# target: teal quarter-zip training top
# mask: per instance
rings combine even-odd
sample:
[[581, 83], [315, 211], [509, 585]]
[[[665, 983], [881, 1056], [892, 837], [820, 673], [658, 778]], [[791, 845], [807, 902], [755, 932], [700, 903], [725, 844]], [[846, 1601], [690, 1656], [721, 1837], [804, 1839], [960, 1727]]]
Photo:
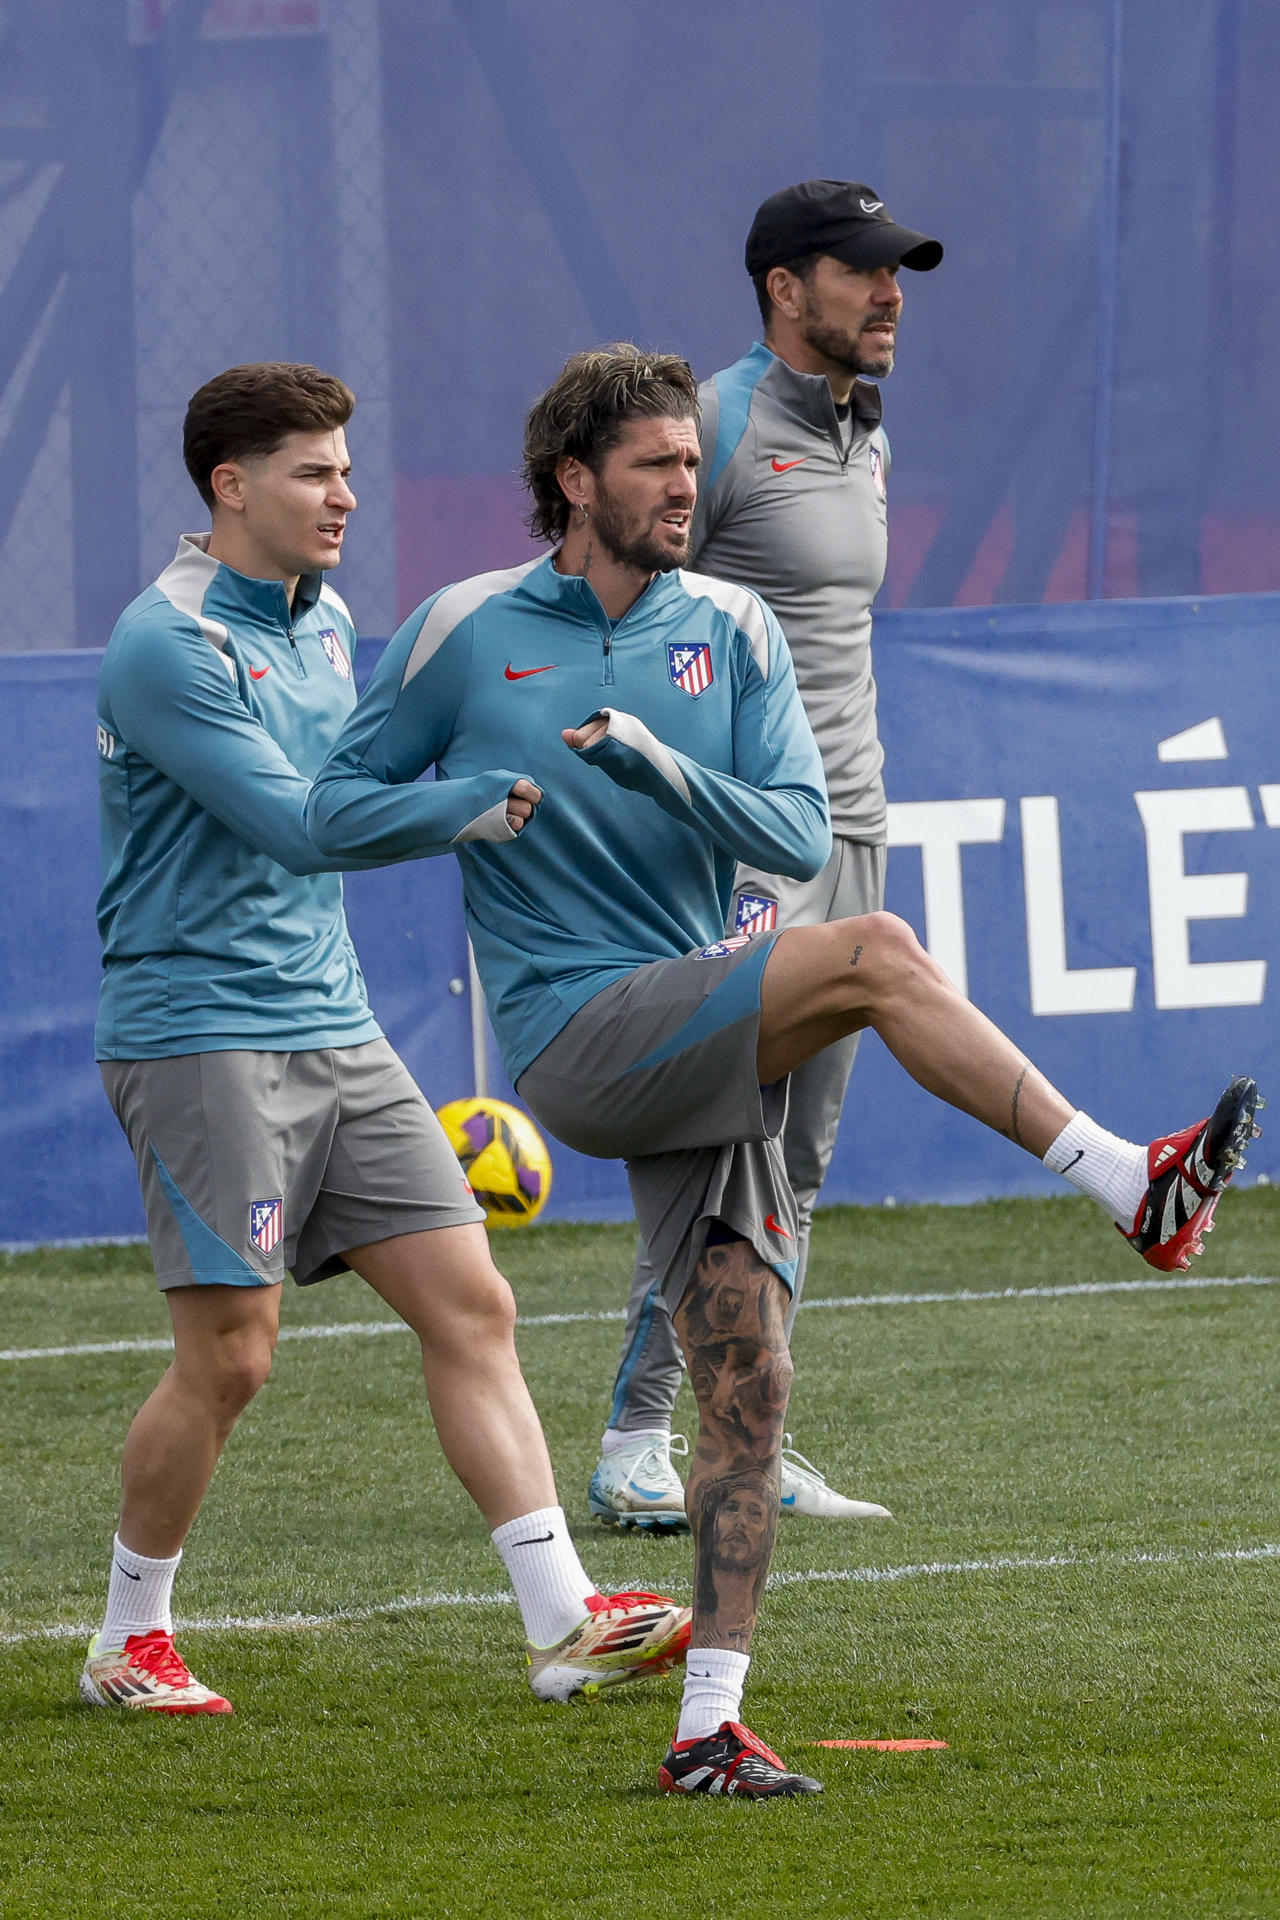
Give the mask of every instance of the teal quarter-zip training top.
[[[514, 1081], [588, 999], [638, 966], [720, 941], [738, 860], [805, 879], [821, 869], [832, 848], [821, 765], [778, 623], [751, 591], [692, 573], [659, 573], [621, 621], [610, 621], [589, 583], [543, 560], [450, 586], [418, 609], [395, 635], [312, 791], [307, 817], [317, 844], [333, 855], [400, 859], [457, 848], [463, 869], [469, 929], [507, 1072]], [[544, 790], [542, 806], [517, 837], [506, 824], [506, 796], [522, 774]], [[599, 711], [609, 714], [608, 737], [587, 752], [570, 750], [560, 735]], [[435, 783], [411, 785], [434, 762]]]
[[175, 560], [122, 615], [107, 646], [100, 678], [97, 733], [104, 882], [97, 909], [105, 962], [95, 1042], [98, 1059], [138, 1059], [234, 1048], [290, 1050], [358, 1044], [379, 1037], [344, 917], [340, 869], [373, 863], [326, 858], [307, 836], [303, 815], [311, 780], [356, 700], [351, 668], [356, 636], [345, 604], [316, 574], [301, 578], [291, 607], [282, 582], [248, 578], [207, 555], [208, 534], [182, 538]]

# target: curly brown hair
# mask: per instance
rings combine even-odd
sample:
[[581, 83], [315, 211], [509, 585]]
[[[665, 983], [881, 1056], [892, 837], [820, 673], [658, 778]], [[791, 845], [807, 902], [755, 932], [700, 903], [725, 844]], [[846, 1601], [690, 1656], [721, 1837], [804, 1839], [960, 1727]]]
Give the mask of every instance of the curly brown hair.
[[526, 420], [523, 447], [523, 478], [534, 503], [528, 521], [534, 537], [558, 543], [568, 526], [569, 505], [556, 476], [557, 465], [565, 457], [581, 459], [596, 474], [630, 419], [655, 417], [701, 421], [696, 381], [688, 362], [676, 355], [648, 353], [631, 343], [616, 342], [573, 355], [551, 387], [535, 403]]
[[344, 427], [356, 406], [354, 393], [339, 379], [305, 363], [252, 363], [227, 369], [206, 383], [191, 397], [185, 418], [183, 452], [187, 470], [208, 507], [215, 505], [209, 476], [220, 463], [269, 455], [291, 433]]

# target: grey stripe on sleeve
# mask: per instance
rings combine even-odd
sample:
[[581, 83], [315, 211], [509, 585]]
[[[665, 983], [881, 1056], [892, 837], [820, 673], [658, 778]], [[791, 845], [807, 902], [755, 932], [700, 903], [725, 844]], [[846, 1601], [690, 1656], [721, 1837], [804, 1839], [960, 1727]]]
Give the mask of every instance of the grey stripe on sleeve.
[[711, 576], [681, 570], [680, 578], [687, 592], [693, 597], [706, 598], [731, 617], [740, 631], [746, 635], [754, 661], [764, 679], [768, 681], [770, 665], [770, 645], [768, 628], [760, 601], [750, 589]]
[[502, 800], [465, 825], [450, 841], [451, 845], [474, 841], [507, 842], [515, 839], [518, 833], [509, 826], [507, 819], [507, 808], [510, 795], [505, 795]]
[[219, 562], [209, 556], [206, 550], [210, 534], [181, 535], [175, 559], [160, 574], [155, 584], [177, 610], [193, 620], [206, 640], [215, 648], [233, 684], [238, 685], [235, 661], [224, 651], [230, 634], [224, 624], [204, 617], [202, 610], [204, 596], [218, 570]]
[[692, 798], [687, 783], [671, 751], [635, 716], [615, 709], [604, 707], [599, 710], [608, 718], [607, 734], [642, 755], [675, 790], [687, 804]]
[[519, 567], [482, 574], [442, 590], [423, 622], [406, 665], [401, 685], [403, 689], [422, 670], [455, 629], [489, 598], [511, 590], [524, 576], [541, 563], [539, 556]]
[[336, 608], [354, 628], [354, 623], [349, 608], [343, 598], [327, 582], [322, 582], [319, 592], [319, 601], [325, 604]]

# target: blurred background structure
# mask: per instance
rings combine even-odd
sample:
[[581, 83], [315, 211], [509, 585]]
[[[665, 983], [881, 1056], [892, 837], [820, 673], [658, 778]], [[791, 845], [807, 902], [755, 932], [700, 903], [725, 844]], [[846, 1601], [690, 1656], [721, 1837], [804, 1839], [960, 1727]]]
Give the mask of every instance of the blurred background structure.
[[612, 336], [683, 350], [703, 375], [739, 356], [757, 329], [740, 246], [755, 203], [784, 182], [819, 174], [870, 180], [898, 217], [945, 240], [945, 270], [909, 286], [900, 367], [886, 398], [895, 464], [890, 604], [916, 607], [1280, 588], [1280, 119], [1280, 12], [1267, 0], [897, 0], [891, 8], [864, 0], [701, 0], [672, 16], [623, 0], [452, 0], [0, 0], [0, 650], [101, 646], [118, 609], [167, 559], [178, 520], [199, 515], [178, 460], [178, 423], [193, 387], [229, 363], [258, 358], [313, 359], [351, 382], [361, 398], [352, 436], [362, 505], [342, 583], [364, 631], [379, 633], [443, 580], [522, 557], [528, 549], [515, 473], [521, 413], [570, 350]]
[[[755, 205], [782, 184], [816, 174], [868, 180], [898, 218], [946, 243], [940, 272], [908, 276], [899, 363], [884, 397], [893, 450], [889, 569], [877, 642], [896, 837], [890, 896], [941, 952], [967, 953], [973, 994], [1115, 1122], [1156, 1127], [1192, 1117], [1162, 1103], [1219, 1071], [1280, 1069], [1266, 970], [1280, 935], [1280, 756], [1272, 646], [1280, 576], [1280, 9], [1270, 0], [821, 0], [701, 0], [669, 12], [627, 0], [152, 0], [0, 0], [0, 880], [14, 909], [0, 926], [0, 1155], [9, 1172], [0, 1241], [131, 1230], [139, 1222], [130, 1171], [87, 1058], [95, 981], [92, 680], [116, 615], [206, 517], [180, 463], [180, 423], [189, 393], [219, 369], [247, 359], [309, 359], [344, 376], [360, 397], [350, 434], [360, 506], [336, 583], [372, 638], [446, 581], [532, 555], [517, 472], [522, 414], [571, 351], [618, 336], [687, 353], [701, 377], [739, 357], [759, 331], [741, 246]], [[384, 1024], [437, 1100], [470, 1090], [467, 965], [452, 862], [353, 880], [352, 921]], [[925, 1120], [870, 1047], [852, 1095], [930, 1142], [895, 1178], [898, 1196], [958, 1198], [1037, 1185], [1037, 1169], [997, 1141], [975, 1162], [970, 1122]], [[617, 1172], [557, 1155], [560, 1212], [624, 1211]], [[841, 1142], [827, 1197], [881, 1198], [887, 1181]], [[1257, 595], [1242, 609], [1199, 621], [1202, 596]], [[1102, 602], [1151, 600], [1152, 618], [1107, 618]]]

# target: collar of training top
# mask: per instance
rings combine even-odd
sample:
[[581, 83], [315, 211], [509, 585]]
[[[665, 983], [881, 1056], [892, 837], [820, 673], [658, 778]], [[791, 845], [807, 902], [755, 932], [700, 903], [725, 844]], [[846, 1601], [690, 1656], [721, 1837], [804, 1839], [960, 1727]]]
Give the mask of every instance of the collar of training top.
[[[829, 432], [837, 422], [837, 412], [826, 375], [805, 373], [793, 367], [764, 343], [756, 342], [752, 352], [763, 357], [763, 374], [768, 380], [767, 388], [781, 404], [814, 426]], [[870, 432], [880, 425], [883, 411], [881, 391], [874, 383], [856, 379], [850, 396], [858, 432]]]
[[209, 567], [209, 586], [216, 586], [216, 599], [224, 609], [239, 611], [255, 619], [269, 621], [287, 628], [296, 624], [319, 603], [324, 579], [323, 572], [318, 570], [301, 574], [291, 606], [282, 581], [251, 577], [208, 555], [211, 533], [202, 533], [180, 535], [176, 559], [181, 560], [195, 550], [207, 559]]

